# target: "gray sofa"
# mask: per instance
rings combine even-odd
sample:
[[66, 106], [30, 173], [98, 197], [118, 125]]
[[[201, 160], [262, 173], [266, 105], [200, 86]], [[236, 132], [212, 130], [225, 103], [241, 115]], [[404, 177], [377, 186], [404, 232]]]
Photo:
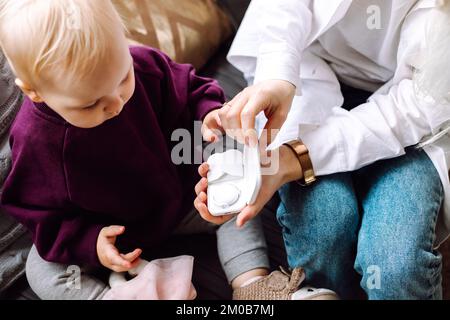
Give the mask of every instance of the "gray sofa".
[[[24, 265], [31, 241], [24, 227], [0, 211], [0, 293], [7, 289], [18, 279], [24, 274]], [[11, 71], [3, 54], [0, 51], [0, 185], [2, 185], [10, 169], [11, 163], [9, 143], [9, 129], [20, 106], [22, 99], [22, 95], [18, 88], [14, 85], [14, 79]]]

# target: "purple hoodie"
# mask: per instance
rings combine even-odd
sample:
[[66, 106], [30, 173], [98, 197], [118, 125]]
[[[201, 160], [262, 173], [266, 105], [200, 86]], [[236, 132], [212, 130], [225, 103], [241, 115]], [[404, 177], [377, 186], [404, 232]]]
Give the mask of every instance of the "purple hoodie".
[[44, 104], [36, 104], [26, 99], [12, 127], [11, 140], [13, 167], [4, 186], [2, 205], [5, 210], [28, 228], [39, 253], [47, 261], [71, 264], [99, 265], [96, 249], [97, 236], [103, 227], [115, 224], [126, 226], [125, 234], [118, 237], [117, 247], [122, 250], [130, 250], [137, 247], [151, 251], [169, 236], [174, 228], [192, 207], [195, 183], [199, 180], [196, 165], [174, 165], [171, 160], [171, 151], [176, 142], [171, 142], [171, 133], [178, 128], [188, 129], [193, 136], [194, 120], [202, 120], [207, 113], [220, 106], [224, 101], [224, 94], [216, 81], [197, 76], [190, 65], [175, 63], [159, 51], [145, 47], [131, 47], [130, 51], [134, 60], [136, 87], [134, 94], [120, 115], [93, 129], [83, 129], [72, 126]]

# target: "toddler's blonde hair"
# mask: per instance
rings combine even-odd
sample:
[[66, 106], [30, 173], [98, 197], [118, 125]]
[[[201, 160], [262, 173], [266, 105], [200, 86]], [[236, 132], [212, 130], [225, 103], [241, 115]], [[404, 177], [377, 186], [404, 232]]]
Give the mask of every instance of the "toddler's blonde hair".
[[105, 58], [113, 40], [112, 36], [114, 28], [119, 24], [123, 28], [122, 22], [119, 15], [109, 0], [0, 0], [0, 44], [18, 78], [37, 88], [40, 80], [56, 80], [53, 72], [57, 72], [57, 76], [70, 76], [75, 81], [80, 80], [91, 73], [100, 61]]

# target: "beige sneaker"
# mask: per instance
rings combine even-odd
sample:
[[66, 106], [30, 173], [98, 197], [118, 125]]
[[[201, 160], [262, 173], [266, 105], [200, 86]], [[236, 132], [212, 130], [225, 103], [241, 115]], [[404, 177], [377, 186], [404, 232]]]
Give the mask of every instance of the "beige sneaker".
[[243, 287], [235, 289], [233, 293], [233, 300], [338, 300], [338, 297], [336, 293], [327, 289], [317, 289], [310, 287], [299, 288], [305, 277], [305, 271], [301, 268], [296, 268], [290, 273], [281, 268], [281, 271], [274, 271], [270, 274]]

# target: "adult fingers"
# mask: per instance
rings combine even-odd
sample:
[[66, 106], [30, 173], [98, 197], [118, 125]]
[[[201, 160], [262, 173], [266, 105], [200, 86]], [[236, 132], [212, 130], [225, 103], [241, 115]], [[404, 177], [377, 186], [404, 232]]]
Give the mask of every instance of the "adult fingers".
[[207, 119], [205, 119], [204, 123], [202, 125], [201, 130], [203, 138], [205, 141], [213, 143], [219, 140], [220, 138], [224, 133], [224, 131], [221, 125], [218, 111], [212, 115], [212, 116]]
[[203, 164], [199, 166], [198, 171], [199, 175], [202, 177], [207, 177], [207, 174], [209, 170], [209, 165], [207, 163], [203, 163]]
[[214, 224], [219, 225], [223, 224], [224, 223], [233, 218], [233, 215], [221, 216], [213, 216], [209, 211], [206, 204], [207, 198], [206, 194], [205, 193], [201, 193], [194, 201], [194, 206], [197, 210], [202, 218], [207, 221]]
[[224, 129], [226, 134], [234, 138], [241, 143], [244, 143], [244, 137], [241, 124], [241, 114], [243, 109], [249, 98], [248, 96], [248, 92], [244, 91], [237, 95], [233, 100], [226, 104], [223, 110], [219, 111], [219, 115], [221, 123]]
[[263, 179], [263, 184], [257, 197], [254, 203], [244, 208], [238, 215], [236, 221], [236, 225], [241, 228], [245, 223], [254, 218], [263, 208], [270, 200], [274, 194], [278, 189], [279, 184], [275, 183], [269, 179]]
[[241, 123], [245, 141], [248, 145], [252, 146], [256, 146], [258, 143], [258, 138], [257, 133], [255, 129], [255, 124], [257, 115], [267, 107], [270, 103], [269, 98], [265, 95], [261, 93], [257, 93], [250, 98], [244, 107], [241, 113]]
[[208, 142], [213, 143], [219, 140], [219, 138], [217, 134], [212, 130], [207, 127], [209, 126], [203, 126], [202, 133], [203, 139]]
[[271, 116], [269, 118], [267, 122], [263, 131], [263, 133], [260, 138], [260, 141], [261, 145], [265, 146], [269, 146], [274, 140], [277, 134], [279, 133], [280, 129], [283, 125], [286, 120], [288, 114], [284, 112], [279, 109]]
[[196, 185], [195, 188], [195, 192], [198, 197], [201, 192], [205, 192], [207, 189], [208, 183], [206, 178], [202, 178]]

